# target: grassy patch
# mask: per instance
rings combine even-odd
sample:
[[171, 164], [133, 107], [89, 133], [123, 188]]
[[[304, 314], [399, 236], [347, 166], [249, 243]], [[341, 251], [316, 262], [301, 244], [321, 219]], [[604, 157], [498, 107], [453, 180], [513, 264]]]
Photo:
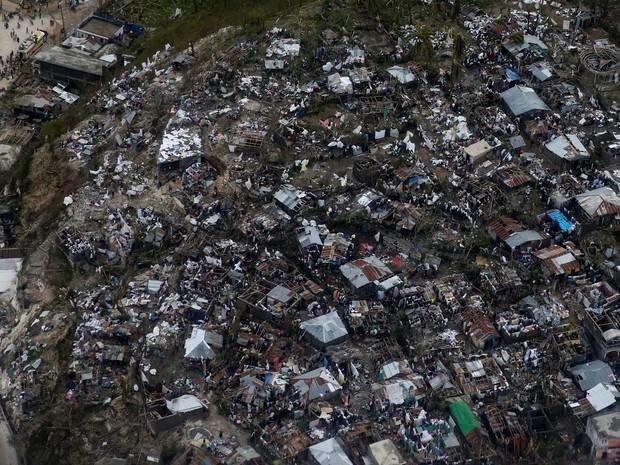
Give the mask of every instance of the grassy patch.
[[497, 0], [465, 0], [462, 5], [466, 5], [470, 7], [477, 7], [483, 10], [487, 10], [493, 7], [500, 6], [503, 4]]
[[82, 106], [82, 111], [78, 108], [72, 108], [73, 111], [67, 112], [51, 120], [44, 123], [41, 128], [41, 135], [44, 142], [53, 142], [71, 129], [84, 119], [87, 115], [87, 113]]
[[53, 247], [50, 252], [50, 259], [47, 272], [48, 274], [48, 280], [50, 284], [56, 287], [65, 287], [69, 285], [73, 277], [73, 271], [70, 264], [65, 256], [58, 247]]
[[37, 151], [46, 141], [53, 142], [81, 121], [87, 115], [86, 111], [82, 106], [82, 109], [72, 108], [73, 111], [67, 112], [51, 120], [44, 123], [41, 128], [41, 132], [37, 139], [27, 147], [17, 160], [13, 168], [10, 180], [14, 187], [20, 185], [22, 192], [27, 192], [29, 184], [29, 175], [31, 171], [31, 165]]
[[63, 200], [64, 196], [72, 192], [86, 179], [85, 172], [78, 167], [67, 162], [66, 156], [62, 150], [55, 149], [53, 145], [48, 144], [40, 147], [32, 154], [26, 178], [22, 184], [26, 186], [21, 197], [21, 223], [25, 233], [24, 240], [34, 240], [37, 236], [42, 237], [53, 228], [58, 217], [64, 209]]
[[[264, 30], [267, 19], [294, 12], [310, 0], [212, 0], [208, 1], [192, 0], [183, 0], [174, 3], [158, 0], [135, 0], [122, 7], [125, 2], [118, 0], [109, 7], [109, 13], [154, 29], [135, 42], [133, 49], [136, 55], [136, 62], [140, 62], [164, 47], [167, 43], [178, 48], [185, 48], [190, 42], [194, 42], [226, 26], [242, 26], [246, 34], [255, 34]], [[177, 6], [182, 10], [182, 15], [179, 19], [170, 20]]]

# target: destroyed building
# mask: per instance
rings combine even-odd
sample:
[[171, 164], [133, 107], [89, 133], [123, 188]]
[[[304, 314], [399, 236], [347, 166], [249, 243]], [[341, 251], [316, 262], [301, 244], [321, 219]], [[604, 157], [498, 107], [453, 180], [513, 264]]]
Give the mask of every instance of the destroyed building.
[[[564, 3], [491, 2], [483, 8], [458, 2], [406, 5], [402, 2], [284, 1], [184, 5], [162, 8], [113, 0], [91, 15], [94, 5], [70, 3], [75, 9], [50, 13], [44, 5], [26, 33], [45, 23], [47, 32], [36, 31], [16, 47], [21, 63], [1, 80], [7, 105], [0, 112], [0, 394], [10, 433], [6, 445], [19, 444], [32, 465], [64, 463], [281, 464], [366, 465], [614, 462], [618, 387], [620, 257], [618, 243], [620, 176], [618, 169], [617, 36], [609, 30], [618, 6], [607, 1], [608, 16]], [[61, 16], [76, 29], [59, 33]]]

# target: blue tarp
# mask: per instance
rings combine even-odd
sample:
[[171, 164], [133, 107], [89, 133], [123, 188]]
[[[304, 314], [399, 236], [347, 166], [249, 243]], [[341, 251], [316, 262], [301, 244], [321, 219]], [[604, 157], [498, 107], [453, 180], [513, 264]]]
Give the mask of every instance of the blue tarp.
[[425, 176], [413, 175], [415, 176], [410, 177], [407, 183], [409, 185], [420, 185], [426, 183], [429, 179]]
[[506, 76], [509, 81], [511, 82], [515, 81], [519, 81], [521, 79], [519, 74], [515, 71], [509, 68], [506, 68], [505, 71]]
[[575, 226], [574, 224], [570, 222], [562, 212], [558, 210], [550, 210], [547, 214], [548, 218], [555, 224], [557, 225], [562, 232], [569, 232], [573, 230]]
[[127, 22], [122, 20], [119, 20], [104, 12], [97, 10], [92, 15], [93, 17], [97, 17], [111, 22], [119, 25], [123, 25], [126, 31], [131, 34], [137, 37], [143, 34], [145, 30], [144, 26], [138, 24], [132, 23]]

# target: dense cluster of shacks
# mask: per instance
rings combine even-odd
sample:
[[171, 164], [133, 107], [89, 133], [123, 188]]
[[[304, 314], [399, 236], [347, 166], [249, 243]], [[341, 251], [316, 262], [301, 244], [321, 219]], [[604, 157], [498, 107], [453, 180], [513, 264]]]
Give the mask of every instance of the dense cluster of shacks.
[[[132, 408], [153, 437], [143, 436], [142, 453], [117, 438], [99, 445], [86, 427], [80, 432], [102, 464], [161, 460], [161, 438], [183, 431], [175, 463], [316, 463], [320, 465], [434, 463], [539, 463], [553, 443], [569, 456], [611, 459], [620, 454], [620, 414], [615, 372], [620, 351], [620, 261], [617, 239], [620, 210], [619, 138], [620, 108], [595, 96], [619, 82], [620, 62], [614, 45], [589, 38], [585, 12], [557, 7], [553, 15], [514, 9], [501, 24], [481, 11], [465, 11], [458, 20], [469, 33], [459, 81], [449, 75], [454, 33], [440, 30], [431, 37], [434, 52], [449, 64], [434, 70], [415, 61], [418, 33], [413, 25], [386, 33], [371, 23], [348, 34], [325, 28], [314, 42], [292, 30], [274, 28], [259, 37], [211, 53], [217, 44], [229, 43], [234, 30], [225, 30], [181, 52], [167, 47], [104, 85], [89, 104], [94, 114], [57, 142], [67, 156], [90, 169], [90, 182], [65, 199], [66, 212], [55, 241], [76, 271], [96, 277], [68, 294], [69, 308], [80, 316], [72, 332], [66, 401], [69, 406], [94, 405], [117, 412]], [[6, 404], [26, 424], [49, 394], [40, 389], [50, 371], [37, 338], [60, 327], [67, 316], [42, 312], [29, 329], [33, 340], [13, 348], [13, 397]], [[217, 414], [240, 431], [232, 436], [208, 421]], [[617, 59], [599, 75], [595, 56]]]

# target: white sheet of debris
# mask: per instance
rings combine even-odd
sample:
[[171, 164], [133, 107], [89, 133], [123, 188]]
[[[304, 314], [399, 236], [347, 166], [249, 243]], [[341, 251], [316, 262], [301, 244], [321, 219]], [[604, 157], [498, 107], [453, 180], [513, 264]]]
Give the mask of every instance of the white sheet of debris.
[[342, 76], [338, 73], [334, 73], [328, 77], [327, 81], [329, 90], [337, 94], [346, 94], [344, 93], [353, 94], [353, 87], [352, 82], [350, 78], [346, 76]]
[[415, 76], [408, 67], [394, 66], [388, 68], [387, 72], [399, 82], [402, 84], [407, 84], [415, 80]]
[[0, 259], [0, 299], [11, 304], [11, 305], [15, 306], [16, 302], [16, 295], [18, 279], [18, 275], [21, 269], [23, 258], [7, 258], [5, 259]]
[[173, 413], [187, 413], [205, 408], [206, 408], [202, 401], [195, 396], [194, 395], [186, 394], [171, 400], [166, 400], [166, 405], [169, 411]]
[[190, 119], [178, 114], [170, 120], [166, 127], [159, 150], [158, 161], [159, 164], [174, 162], [191, 157], [197, 157], [203, 154], [201, 133], [199, 127], [191, 124]]
[[275, 39], [267, 49], [266, 54], [267, 58], [274, 56], [284, 56], [295, 57], [299, 55], [300, 51], [300, 43], [299, 39], [289, 38]]
[[162, 141], [159, 152], [158, 163], [165, 163], [180, 160], [191, 157], [198, 157], [202, 152], [202, 143], [199, 128], [187, 127], [185, 128], [178, 128], [165, 132]]

